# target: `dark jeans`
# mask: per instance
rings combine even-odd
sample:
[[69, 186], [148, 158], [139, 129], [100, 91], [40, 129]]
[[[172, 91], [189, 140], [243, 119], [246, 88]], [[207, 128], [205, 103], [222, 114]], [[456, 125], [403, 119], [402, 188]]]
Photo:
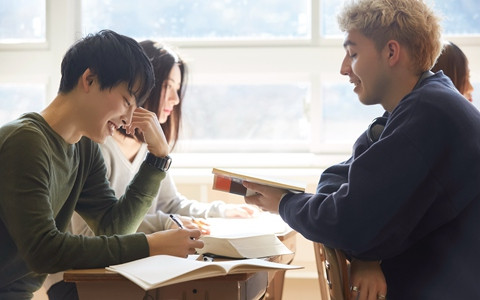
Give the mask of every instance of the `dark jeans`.
[[79, 299], [77, 291], [76, 284], [74, 283], [61, 281], [51, 286], [47, 293], [49, 300], [77, 300]]

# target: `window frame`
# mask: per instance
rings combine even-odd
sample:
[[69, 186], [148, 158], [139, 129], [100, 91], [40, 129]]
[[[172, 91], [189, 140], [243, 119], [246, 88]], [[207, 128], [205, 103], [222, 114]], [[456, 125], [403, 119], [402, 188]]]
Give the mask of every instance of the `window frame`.
[[[339, 65], [344, 54], [341, 37], [321, 37], [320, 32], [321, 0], [311, 0], [311, 39], [233, 41], [229, 40], [205, 41], [165, 40], [177, 46], [185, 56], [192, 59], [190, 64], [190, 83], [203, 80], [214, 74], [221, 75], [227, 70], [239, 77], [254, 73], [267, 76], [271, 74], [283, 74], [287, 77], [295, 77], [307, 80], [311, 86], [310, 96], [312, 137], [319, 136], [314, 132], [321, 127], [321, 120], [317, 117], [322, 111], [321, 87], [322, 81], [326, 78], [342, 81], [348, 81], [338, 73]], [[46, 43], [20, 44], [0, 44], [0, 64], [8, 73], [0, 75], [0, 82], [8, 82], [12, 76], [27, 81], [45, 82], [47, 103], [56, 96], [60, 79], [60, 65], [64, 54], [73, 42], [83, 36], [80, 23], [81, 0], [46, 0]], [[249, 158], [244, 161], [253, 166], [269, 165], [269, 162], [260, 157], [269, 157], [282, 160], [286, 166], [295, 166], [299, 163], [308, 166], [328, 165], [331, 157], [336, 163], [339, 156], [343, 157], [350, 153], [352, 144], [327, 145], [318, 140], [312, 140], [308, 153], [299, 153], [293, 147], [288, 154], [290, 158], [295, 153], [295, 159], [282, 158], [282, 153], [270, 154], [252, 152], [241, 154]], [[458, 36], [446, 35], [445, 38], [459, 45], [469, 58], [473, 81], [480, 82], [480, 59], [477, 54], [480, 50], [480, 35]], [[210, 154], [202, 152], [192, 153], [187, 146], [184, 154], [178, 153], [179, 157], [188, 164], [193, 162], [185, 157], [201, 157], [201, 165], [210, 166], [216, 163], [218, 157], [225, 157], [224, 165], [235, 164], [231, 158], [234, 153], [219, 153], [212, 150]], [[299, 56], [298, 60], [279, 64], [274, 63], [294, 55]], [[239, 57], [246, 60], [235, 64], [230, 58], [240, 59]], [[27, 61], [31, 63], [17, 63]]]
[[49, 20], [50, 18], [48, 0], [43, 0], [43, 4], [45, 7], [45, 40], [37, 42], [3, 42], [0, 38], [0, 51], [4, 50], [8, 51], [15, 50], [43, 50], [48, 49], [49, 45], [48, 41], [49, 39]]

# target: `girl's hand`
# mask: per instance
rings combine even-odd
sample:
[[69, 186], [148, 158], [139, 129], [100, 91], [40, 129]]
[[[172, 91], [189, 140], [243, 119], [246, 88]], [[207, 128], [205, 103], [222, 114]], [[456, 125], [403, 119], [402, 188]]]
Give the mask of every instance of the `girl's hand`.
[[227, 206], [225, 210], [225, 217], [228, 218], [250, 218], [259, 213], [261, 211], [256, 207], [251, 205], [241, 204], [240, 205], [236, 204], [227, 204]]
[[[197, 229], [201, 231], [202, 235], [206, 235], [210, 234], [210, 224], [209, 224], [202, 218], [198, 218], [182, 216], [177, 216], [178, 219], [182, 222], [184, 227], [190, 229]], [[179, 227], [174, 223], [173, 222], [170, 228], [174, 229]]]
[[126, 132], [129, 134], [134, 134], [136, 129], [141, 133], [142, 133], [148, 148], [149, 152], [158, 157], [164, 157], [168, 155], [169, 151], [169, 146], [156, 114], [145, 109], [140, 107], [135, 109], [133, 115], [132, 120], [130, 125], [125, 127]]

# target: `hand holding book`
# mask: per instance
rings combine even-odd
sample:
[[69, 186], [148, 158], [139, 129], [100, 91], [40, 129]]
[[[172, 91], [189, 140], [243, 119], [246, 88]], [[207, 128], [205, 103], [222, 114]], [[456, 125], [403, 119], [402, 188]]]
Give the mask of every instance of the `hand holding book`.
[[276, 178], [268, 178], [265, 176], [235, 172], [228, 170], [213, 168], [212, 172], [214, 175], [213, 189], [232, 193], [244, 196], [249, 196], [255, 194], [255, 191], [247, 189], [243, 184], [243, 182], [250, 182], [272, 187], [274, 187], [296, 193], [300, 193], [305, 191], [305, 184], [285, 180]]
[[276, 213], [278, 213], [279, 209], [279, 204], [284, 195], [290, 191], [278, 188], [250, 182], [244, 180], [243, 184], [246, 188], [254, 192], [252, 195], [244, 197], [246, 203], [258, 206], [260, 208], [265, 211]]

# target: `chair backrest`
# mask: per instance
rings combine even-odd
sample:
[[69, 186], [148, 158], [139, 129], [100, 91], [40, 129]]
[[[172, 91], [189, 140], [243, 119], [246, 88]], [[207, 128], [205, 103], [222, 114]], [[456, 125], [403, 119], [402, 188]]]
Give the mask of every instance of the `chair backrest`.
[[320, 288], [321, 299], [341, 300], [348, 299], [349, 292], [349, 287], [348, 266], [346, 258], [342, 251], [331, 248], [320, 243], [313, 242], [316, 260], [318, 276]]

